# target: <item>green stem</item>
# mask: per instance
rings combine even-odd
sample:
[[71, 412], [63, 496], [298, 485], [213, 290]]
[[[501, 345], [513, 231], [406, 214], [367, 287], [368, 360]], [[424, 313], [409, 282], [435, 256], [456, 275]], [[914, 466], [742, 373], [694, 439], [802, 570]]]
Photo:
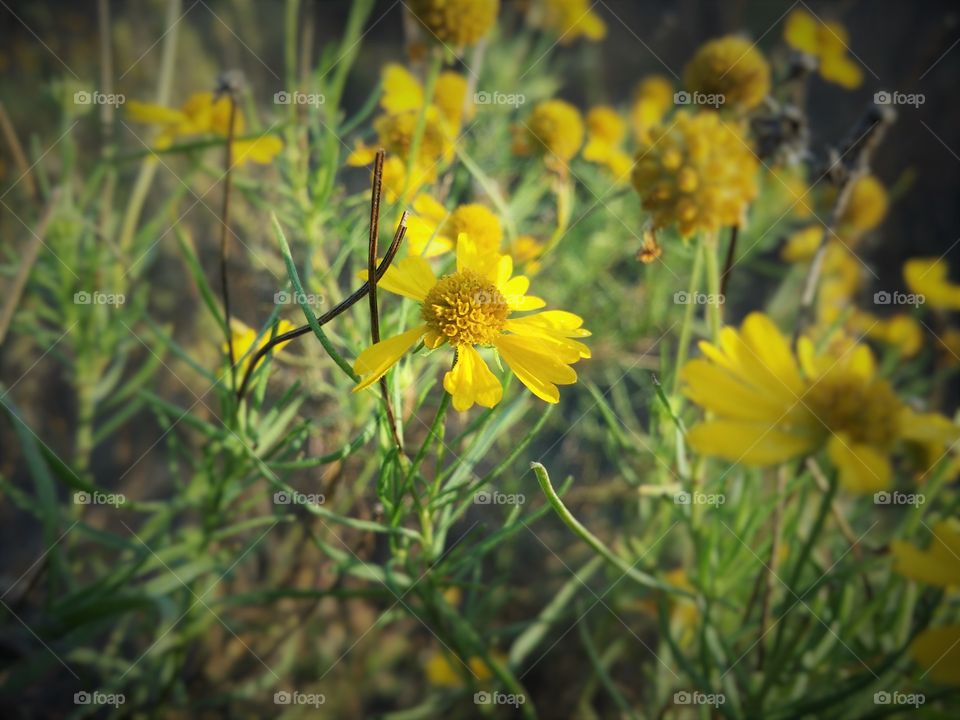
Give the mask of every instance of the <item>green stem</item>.
[[426, 128], [428, 110], [431, 106], [437, 82], [443, 63], [443, 56], [439, 49], [435, 49], [430, 58], [430, 62], [423, 90], [423, 104], [420, 109], [416, 127], [410, 146], [406, 164], [406, 173], [403, 196], [405, 198], [409, 190], [414, 168]]
[[694, 597], [691, 593], [682, 589], [662, 582], [650, 575], [635, 568], [636, 563], [631, 564], [617, 555], [595, 536], [575, 518], [565, 506], [553, 487], [545, 467], [539, 463], [533, 462], [531, 466], [546, 497], [559, 517], [568, 527], [594, 550], [627, 576], [644, 586], [657, 589], [687, 597]]
[[718, 254], [719, 248], [718, 237], [716, 233], [711, 233], [701, 239], [700, 248], [705, 259], [707, 288], [708, 292], [707, 314], [711, 337], [715, 343], [719, 340], [719, 335], [722, 324], [722, 304], [724, 300], [720, 294], [721, 280]]
[[702, 260], [703, 256], [698, 247], [694, 255], [687, 295], [688, 302], [684, 308], [684, 312], [676, 358], [675, 369], [672, 391], [672, 395], [676, 395], [679, 388], [680, 371], [686, 360], [691, 337], [695, 306], [693, 302], [689, 302], [699, 291], [702, 272]]

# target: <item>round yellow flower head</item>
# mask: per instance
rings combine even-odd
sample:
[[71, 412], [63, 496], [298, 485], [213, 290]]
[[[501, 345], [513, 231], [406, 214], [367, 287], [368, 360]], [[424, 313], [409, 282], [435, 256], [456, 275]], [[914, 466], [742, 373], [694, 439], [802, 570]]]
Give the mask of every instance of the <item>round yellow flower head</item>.
[[856, 236], [869, 231], [878, 225], [886, 215], [889, 203], [887, 192], [883, 184], [874, 175], [865, 175], [857, 180], [854, 185], [840, 222], [841, 235]]
[[586, 118], [588, 134], [611, 145], [618, 145], [622, 140], [626, 132], [626, 124], [614, 108], [607, 106], [597, 106], [589, 111]]
[[[411, 149], [418, 122], [418, 112], [403, 112], [403, 113], [383, 115], [377, 118], [373, 124], [381, 144], [389, 155], [396, 155], [406, 160]], [[452, 145], [449, 135], [446, 131], [438, 111], [435, 107], [429, 106], [426, 113], [426, 121], [418, 152], [417, 162], [429, 165], [441, 158], [448, 158], [452, 152]]]
[[673, 125], [660, 127], [651, 131], [650, 142], [639, 147], [632, 179], [645, 209], [652, 213], [655, 228], [661, 228], [676, 223], [684, 237], [699, 229], [714, 231], [721, 227], [740, 224], [747, 205], [758, 193], [755, 178], [758, 162], [738, 127], [722, 121], [718, 113], [702, 111], [694, 115], [679, 112]]
[[770, 90], [770, 68], [765, 58], [749, 40], [736, 36], [726, 36], [708, 42], [700, 47], [685, 69], [684, 76], [685, 85], [691, 91], [722, 96], [724, 104], [741, 106], [746, 109], [752, 109], [761, 103]]
[[434, 94], [434, 102], [448, 122], [454, 127], [459, 127], [462, 119], [470, 120], [477, 110], [473, 102], [466, 103], [468, 84], [467, 80], [462, 74], [450, 71], [445, 71], [438, 76]]
[[503, 235], [503, 231], [499, 218], [489, 209], [483, 205], [475, 203], [458, 206], [450, 216], [444, 227], [444, 234], [449, 237], [456, 238], [462, 233], [466, 233], [476, 245], [479, 251], [483, 253], [495, 253], [499, 251]]
[[579, 111], [572, 105], [562, 100], [553, 99], [541, 102], [534, 109], [531, 115], [523, 125], [515, 149], [522, 154], [530, 153], [550, 156], [565, 163], [570, 161], [579, 151], [584, 139], [584, 124]]
[[495, 23], [499, 8], [499, 0], [410, 0], [408, 6], [413, 14], [440, 42], [457, 47], [474, 44], [485, 36]]

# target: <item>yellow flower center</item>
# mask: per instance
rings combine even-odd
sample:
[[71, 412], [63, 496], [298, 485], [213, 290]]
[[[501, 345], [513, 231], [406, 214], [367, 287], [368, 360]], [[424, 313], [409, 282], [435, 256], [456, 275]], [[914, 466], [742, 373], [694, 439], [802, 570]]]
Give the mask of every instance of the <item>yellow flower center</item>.
[[846, 433], [854, 443], [889, 448], [899, 435], [898, 422], [902, 405], [888, 382], [882, 380], [867, 384], [857, 376], [825, 376], [811, 386], [802, 401], [832, 433]]
[[467, 270], [445, 276], [439, 280], [427, 294], [422, 307], [422, 315], [429, 329], [445, 337], [450, 344], [489, 345], [499, 336], [510, 311], [505, 298], [495, 285], [476, 272]]

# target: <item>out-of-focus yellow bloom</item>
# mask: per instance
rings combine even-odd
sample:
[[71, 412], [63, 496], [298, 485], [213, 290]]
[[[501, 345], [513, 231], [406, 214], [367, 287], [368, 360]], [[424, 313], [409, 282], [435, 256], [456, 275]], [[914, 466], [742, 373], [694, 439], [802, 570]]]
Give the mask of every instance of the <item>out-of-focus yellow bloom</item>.
[[[674, 634], [682, 648], [688, 646], [694, 641], [700, 620], [700, 612], [695, 599], [682, 596], [670, 596], [670, 623]], [[665, 573], [664, 579], [669, 585], [696, 594], [696, 589], [690, 581], [685, 570], [681, 567]]]
[[525, 122], [516, 129], [514, 151], [518, 154], [529, 154], [542, 155], [552, 168], [561, 172], [565, 171], [566, 165], [579, 151], [584, 142], [584, 126], [579, 109], [562, 100], [554, 99], [539, 103]]
[[748, 203], [757, 195], [756, 176], [758, 162], [738, 126], [723, 121], [716, 112], [702, 111], [692, 115], [678, 113], [672, 126], [661, 126], [651, 131], [649, 144], [641, 145], [638, 151], [632, 179], [645, 209], [652, 213], [654, 226], [658, 229], [676, 223], [685, 238], [697, 230], [717, 231], [721, 226], [740, 225]]
[[826, 80], [838, 84], [847, 89], [858, 88], [862, 82], [863, 74], [859, 66], [847, 56], [849, 35], [845, 27], [839, 22], [822, 22], [805, 10], [799, 8], [792, 11], [786, 21], [784, 33], [785, 40], [792, 47], [818, 59], [820, 75]]
[[794, 232], [788, 239], [781, 252], [782, 259], [789, 262], [806, 262], [812, 259], [823, 238], [824, 229], [816, 225], [811, 225]]
[[889, 201], [887, 192], [883, 184], [874, 175], [864, 175], [856, 181], [851, 189], [849, 199], [840, 220], [837, 233], [842, 237], [854, 239], [876, 227], [883, 220], [887, 213]]
[[442, 43], [458, 47], [474, 44], [487, 35], [496, 21], [499, 8], [499, 0], [409, 0], [408, 7], [414, 16]]
[[765, 183], [774, 199], [770, 211], [776, 218], [786, 213], [798, 218], [809, 218], [814, 212], [810, 189], [807, 182], [799, 168], [780, 167], [772, 169], [765, 174]]
[[[382, 69], [383, 94], [379, 103], [384, 112], [374, 120], [373, 125], [378, 137], [378, 142], [388, 153], [384, 168], [384, 186], [390, 201], [399, 198], [406, 188], [405, 200], [414, 197], [422, 186], [436, 179], [440, 166], [449, 162], [453, 156], [455, 140], [464, 119], [471, 115], [473, 109], [466, 106], [467, 82], [461, 75], [451, 72], [442, 72], [436, 85], [432, 102], [424, 108], [424, 94], [422, 84], [405, 68], [396, 64], [388, 64]], [[349, 166], [364, 166], [373, 163], [377, 148], [360, 143], [345, 161]], [[424, 130], [413, 165], [412, 177], [407, 178], [407, 164], [421, 112], [425, 114]]]
[[582, 153], [585, 160], [606, 166], [619, 182], [626, 181], [629, 176], [633, 161], [630, 155], [622, 150], [621, 146], [627, 131], [626, 123], [611, 106], [599, 106], [592, 109], [587, 115], [587, 142]]
[[[905, 541], [892, 541], [891, 552], [894, 558], [894, 571], [910, 579], [944, 588], [951, 588], [960, 585], [960, 526], [954, 518], [937, 522], [932, 529], [934, 537], [925, 551]], [[960, 624], [927, 628], [915, 638], [910, 648], [910, 655], [918, 664], [927, 669], [932, 680], [945, 684], [960, 685]]]
[[524, 270], [529, 275], [535, 275], [541, 267], [540, 258], [545, 248], [545, 243], [530, 235], [519, 235], [511, 245], [509, 250], [510, 254], [514, 259]]
[[904, 264], [903, 273], [906, 284], [916, 294], [923, 295], [925, 304], [935, 309], [952, 310], [960, 310], [960, 285], [951, 282], [948, 277], [949, 268], [943, 260], [938, 258], [914, 258], [909, 260]]
[[907, 358], [915, 356], [922, 349], [924, 337], [922, 328], [916, 319], [906, 313], [901, 313], [885, 318], [878, 317], [870, 313], [857, 310], [851, 316], [850, 327], [874, 340], [896, 348], [901, 356]]
[[[127, 105], [127, 111], [134, 121], [158, 125], [161, 129], [154, 142], [155, 149], [162, 150], [169, 148], [178, 138], [210, 134], [225, 137], [230, 136], [230, 99], [225, 94], [215, 101], [213, 92], [202, 92], [191, 95], [181, 108], [177, 109], [132, 100]], [[258, 138], [243, 140], [233, 140], [231, 152], [233, 163], [239, 166], [249, 161], [268, 165], [283, 148], [282, 140], [272, 135], [265, 135]], [[234, 115], [234, 138], [245, 134], [245, 117], [238, 107]]]
[[607, 29], [605, 22], [593, 8], [595, 4], [588, 0], [538, 0], [531, 10], [531, 21], [535, 26], [558, 35], [560, 45], [567, 45], [581, 38], [593, 41], [599, 41], [605, 38]]
[[649, 143], [649, 133], [651, 129], [660, 124], [667, 112], [673, 106], [673, 86], [669, 79], [661, 75], [652, 75], [642, 79], [635, 90], [631, 113], [631, 120], [635, 139], [639, 143]]
[[684, 73], [684, 84], [690, 91], [721, 96], [723, 105], [734, 105], [746, 109], [752, 109], [762, 102], [770, 90], [770, 67], [761, 52], [748, 39], [730, 35], [710, 41], [700, 47], [686, 67]]
[[362, 351], [353, 365], [361, 379], [354, 391], [359, 391], [375, 383], [420, 339], [431, 350], [448, 343], [456, 351], [454, 368], [444, 375], [443, 387], [452, 397], [453, 408], [462, 412], [477, 404], [486, 407], [496, 406], [502, 398], [502, 386], [476, 348], [492, 348], [528, 389], [536, 396], [549, 403], [559, 402], [559, 385], [576, 383], [577, 376], [571, 365], [590, 356], [589, 348], [576, 339], [591, 334], [582, 327], [583, 319], [565, 311], [546, 311], [516, 318], [510, 316], [515, 312], [538, 309], [546, 305], [542, 299], [527, 295], [529, 280], [524, 275], [513, 277], [513, 263], [511, 257], [494, 253], [482, 253], [468, 236], [461, 234], [458, 239], [456, 271], [438, 279], [427, 261], [421, 257], [408, 257], [392, 265], [377, 284], [381, 289], [413, 299], [421, 304], [421, 324], [394, 337], [383, 340]]
[[825, 250], [821, 279], [817, 299], [817, 325], [822, 328], [833, 325], [850, 306], [855, 295], [862, 285], [863, 275], [863, 267], [858, 259], [845, 247], [837, 241], [829, 241]]
[[736, 463], [759, 466], [773, 465], [825, 449], [832, 464], [838, 469], [841, 486], [852, 492], [869, 492], [889, 487], [892, 473], [889, 457], [900, 440], [917, 442], [950, 441], [958, 436], [958, 429], [939, 415], [916, 413], [900, 401], [888, 381], [878, 376], [873, 354], [867, 346], [848, 342], [832, 344], [818, 354], [810, 338], [801, 337], [795, 355], [787, 339], [767, 316], [756, 312], [746, 317], [739, 331], [729, 326], [722, 329], [719, 344], [700, 343], [705, 358], [691, 360], [680, 370], [686, 396], [713, 415], [689, 430], [686, 437], [693, 450]]
[[960, 330], [953, 328], [948, 328], [942, 334], [937, 337], [937, 342], [940, 349], [946, 354], [950, 364], [960, 364]]
[[457, 207], [453, 212], [449, 212], [438, 202], [428, 195], [419, 195], [414, 202], [414, 213], [408, 217], [406, 238], [409, 242], [410, 254], [432, 257], [451, 250], [455, 245], [455, 239], [462, 233], [466, 233], [476, 244], [479, 251], [483, 253], [494, 253], [499, 252], [503, 234], [502, 226], [498, 217], [488, 207], [475, 203], [465, 204]]
[[[256, 352], [269, 342], [273, 331], [267, 330], [257, 342], [257, 331], [236, 318], [231, 318], [231, 332], [234, 356], [239, 361], [244, 358], [242, 366], [246, 370]], [[286, 320], [280, 320], [275, 334], [279, 335], [297, 328], [294, 324]], [[285, 344], [281, 344], [272, 352], [276, 357], [285, 348]], [[225, 355], [229, 356], [229, 346], [225, 341], [222, 346], [222, 350]]]
[[[458, 672], [458, 668], [465, 670], [462, 666], [460, 660], [453, 658], [445, 651], [434, 651], [430, 655], [425, 666], [425, 673], [429, 683], [438, 687], [455, 688], [464, 687], [465, 683], [462, 672]], [[474, 656], [468, 659], [466, 663], [473, 678], [479, 682], [490, 680], [493, 676], [491, 668], [479, 657]], [[507, 658], [501, 653], [494, 652], [490, 655], [499, 662], [504, 662]]]

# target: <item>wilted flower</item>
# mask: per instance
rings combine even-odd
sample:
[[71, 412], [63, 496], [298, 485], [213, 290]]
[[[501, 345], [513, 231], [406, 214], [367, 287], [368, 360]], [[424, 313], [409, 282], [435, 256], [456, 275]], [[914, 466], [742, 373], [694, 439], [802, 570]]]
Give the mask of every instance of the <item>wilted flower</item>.
[[492, 28], [496, 20], [499, 8], [499, 0], [409, 0], [408, 7], [413, 15], [441, 42], [456, 47], [474, 44], [485, 36]]
[[691, 360], [680, 370], [686, 396], [713, 415], [690, 429], [686, 438], [695, 451], [746, 465], [773, 465], [825, 449], [832, 464], [838, 469], [841, 486], [853, 492], [882, 490], [890, 486], [892, 470], [889, 458], [901, 441], [949, 440], [957, 436], [957, 429], [940, 415], [916, 413], [899, 399], [888, 381], [878, 376], [874, 356], [867, 346], [849, 342], [832, 344], [819, 354], [810, 338], [800, 338], [796, 354], [774, 323], [764, 314], [754, 313], [745, 318], [740, 330], [724, 327], [718, 344], [700, 343], [705, 358]]
[[845, 27], [839, 22], [822, 22], [805, 10], [799, 8], [792, 11], [786, 21], [784, 35], [786, 42], [792, 47], [817, 59], [819, 72], [824, 79], [850, 89], [858, 88], [862, 82], [863, 74], [859, 66], [847, 56], [849, 35]]
[[632, 177], [634, 186], [640, 195], [645, 209], [652, 213], [655, 227], [662, 228], [676, 223], [684, 237], [699, 229], [716, 232], [721, 226], [740, 225], [747, 205], [758, 193], [755, 179], [758, 163], [737, 126], [724, 122], [716, 112], [702, 111], [692, 115], [680, 112], [672, 125], [659, 127], [651, 131], [649, 144], [640, 145]]
[[379, 288], [413, 299], [421, 304], [421, 324], [396, 336], [377, 343], [361, 352], [353, 367], [362, 378], [355, 391], [368, 387], [379, 379], [420, 339], [432, 350], [446, 343], [455, 349], [455, 365], [444, 377], [443, 386], [452, 397], [454, 408], [462, 412], [476, 404], [492, 408], [502, 399], [502, 386], [476, 348], [492, 348], [526, 387], [538, 397], [552, 404], [559, 401], [558, 385], [576, 383], [577, 376], [571, 365], [591, 355], [589, 349], [575, 338], [588, 336], [581, 318], [569, 312], [554, 310], [513, 318], [515, 312], [538, 309], [546, 305], [542, 299], [525, 294], [530, 282], [525, 276], [512, 276], [513, 264], [510, 257], [496, 253], [481, 253], [474, 242], [464, 235], [458, 237], [456, 271], [438, 279], [423, 257], [409, 257], [390, 267], [379, 282]]
[[721, 96], [723, 105], [736, 105], [750, 110], [762, 102], [770, 90], [770, 67], [761, 52], [747, 39], [736, 36], [726, 36], [708, 42], [700, 47], [686, 67], [684, 73], [685, 86], [690, 90], [710, 95]]

